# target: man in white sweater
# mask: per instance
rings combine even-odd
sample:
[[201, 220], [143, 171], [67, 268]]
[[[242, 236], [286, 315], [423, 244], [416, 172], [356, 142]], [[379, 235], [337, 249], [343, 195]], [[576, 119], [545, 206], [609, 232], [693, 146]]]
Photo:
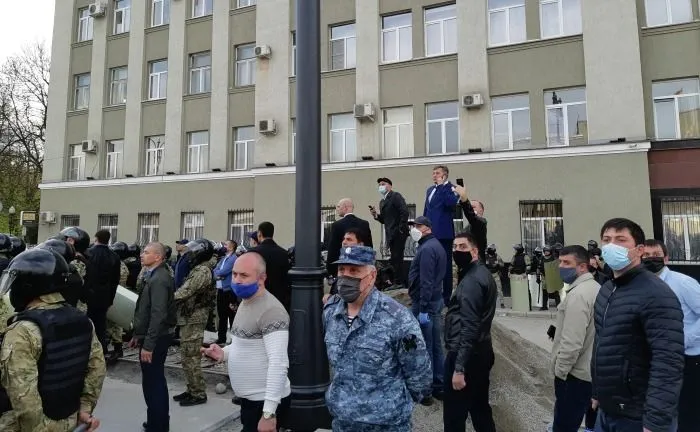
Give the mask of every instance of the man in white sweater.
[[242, 300], [234, 320], [232, 330], [232, 343], [223, 349], [215, 344], [201, 351], [206, 355], [218, 361], [228, 361], [228, 370], [232, 388], [235, 394], [241, 398], [241, 422], [243, 426], [243, 432], [276, 432], [280, 426], [285, 425], [290, 401], [290, 383], [287, 375], [289, 363], [287, 351], [289, 332], [289, 316], [280, 302], [265, 289], [266, 271], [265, 260], [256, 252], [249, 252], [240, 256], [234, 264], [232, 276], [233, 280], [232, 287], [236, 295]]

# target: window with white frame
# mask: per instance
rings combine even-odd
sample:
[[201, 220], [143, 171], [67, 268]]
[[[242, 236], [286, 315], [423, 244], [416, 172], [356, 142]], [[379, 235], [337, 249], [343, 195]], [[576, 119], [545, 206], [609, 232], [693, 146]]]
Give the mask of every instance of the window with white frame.
[[209, 170], [209, 131], [188, 132], [188, 173], [201, 173]]
[[159, 241], [159, 213], [138, 213], [138, 224], [137, 241], [139, 245], [143, 246], [149, 243]]
[[228, 239], [236, 241], [240, 245], [247, 247], [250, 245], [249, 238], [247, 234], [255, 230], [254, 223], [254, 210], [250, 209], [244, 209], [242, 210], [229, 210], [228, 215], [229, 235]]
[[242, 8], [251, 6], [256, 5], [256, 0], [237, 0], [237, 6], [238, 8]]
[[383, 154], [384, 158], [391, 158], [412, 157], [414, 153], [413, 126], [413, 107], [403, 107], [387, 109], [383, 109]]
[[106, 169], [106, 178], [109, 179], [121, 178], [123, 170], [123, 162], [124, 140], [112, 140], [107, 142], [106, 163], [105, 165]]
[[256, 77], [256, 68], [255, 45], [254, 43], [252, 44], [247, 44], [236, 47], [236, 86], [239, 87], [254, 85]]
[[118, 214], [98, 214], [98, 223], [97, 230], [106, 230], [110, 233], [110, 237], [109, 242], [110, 245], [118, 241]]
[[530, 148], [531, 144], [530, 112], [529, 105], [529, 94], [521, 94], [519, 95], [493, 97], [491, 101], [492, 105], [492, 136], [493, 150], [517, 150]]
[[426, 105], [427, 139], [428, 154], [440, 154], [455, 153], [459, 152], [459, 105], [457, 101], [437, 103]]
[[412, 13], [409, 12], [401, 14], [385, 16], [382, 17], [382, 61], [385, 63], [410, 60], [413, 56], [412, 39]]
[[663, 238], [668, 249], [670, 261], [685, 263], [700, 263], [700, 197], [696, 196], [670, 197], [661, 199], [661, 210], [663, 225]]
[[556, 147], [587, 144], [588, 140], [587, 125], [586, 96], [586, 90], [583, 88], [561, 89], [553, 91], [545, 91], [544, 95], [546, 111], [546, 120], [547, 142], [549, 147]]
[[68, 179], [74, 181], [79, 181], [85, 179], [85, 154], [82, 148], [82, 144], [76, 144], [70, 146], [69, 172]]
[[233, 169], [236, 170], [247, 170], [252, 168], [254, 160], [255, 130], [254, 126], [249, 126], [245, 127], [239, 127], [234, 130]]
[[542, 38], [560, 37], [569, 35], [582, 34], [581, 0], [540, 0], [540, 11], [541, 33]]
[[510, 44], [526, 41], [526, 25], [525, 0], [488, 0], [489, 16], [489, 41], [491, 46]]
[[115, 0], [114, 3], [113, 31], [113, 34], [118, 34], [125, 33], [130, 31], [130, 16], [131, 0]]
[[192, 240], [204, 238], [204, 212], [183, 212], [181, 215], [181, 238], [192, 239]]
[[296, 152], [297, 138], [296, 123], [296, 119], [292, 119], [292, 163], [295, 164], [296, 162]]
[[321, 211], [321, 240], [326, 248], [327, 248], [330, 237], [330, 232], [332, 224], [336, 221], [337, 215], [337, 206], [322, 206]]
[[116, 105], [125, 104], [127, 95], [127, 66], [114, 68], [110, 69], [110, 105]]
[[521, 234], [521, 243], [524, 247], [527, 253], [531, 254], [535, 248], [547, 245], [552, 246], [557, 243], [564, 244], [563, 205], [562, 201], [556, 200], [545, 200], [541, 201], [520, 201], [520, 208]]
[[62, 230], [68, 227], [75, 227], [80, 225], [80, 216], [78, 215], [62, 215], [60, 221], [60, 229]]
[[190, 55], [190, 94], [193, 94], [210, 92], [211, 88], [211, 56], [210, 52], [199, 53]]
[[331, 27], [330, 49], [331, 65], [331, 70], [337, 70], [354, 68], [356, 64], [356, 42], [355, 23], [336, 26]]
[[163, 161], [165, 145], [165, 136], [162, 135], [158, 136], [151, 136], [146, 138], [145, 149], [146, 156], [145, 175], [149, 176], [158, 175], [163, 175]]
[[168, 68], [168, 60], [149, 61], [149, 100], [163, 99], [166, 98], [167, 92]]
[[82, 8], [78, 10], [78, 30], [77, 41], [80, 42], [91, 40], [93, 39], [93, 31], [94, 19], [90, 14], [88, 8]]
[[297, 62], [297, 53], [296, 36], [296, 32], [292, 32], [291, 37], [292, 37], [291, 58], [291, 76], [296, 76]]
[[455, 3], [447, 5], [433, 8], [426, 8], [424, 12], [425, 36], [425, 49], [426, 57], [431, 56], [450, 54], [457, 52], [457, 30], [456, 7]]
[[170, 13], [170, 0], [152, 0], [151, 11], [151, 26], [155, 27], [167, 24], [169, 23]]
[[652, 83], [652, 90], [655, 124], [655, 131], [656, 139], [672, 139], [695, 138], [700, 137], [700, 80], [696, 78], [656, 82]]
[[192, 0], [192, 18], [195, 18], [210, 15], [213, 13], [213, 0]]
[[87, 109], [89, 107], [90, 93], [90, 89], [91, 77], [89, 73], [81, 74], [75, 76], [74, 85], [75, 88], [74, 93], [74, 109], [77, 110]]
[[357, 160], [356, 133], [356, 120], [351, 112], [346, 114], [336, 114], [330, 115], [330, 162], [340, 162], [353, 161]]
[[693, 21], [693, 16], [691, 0], [645, 0], [646, 17], [647, 27], [657, 26], [684, 23]]

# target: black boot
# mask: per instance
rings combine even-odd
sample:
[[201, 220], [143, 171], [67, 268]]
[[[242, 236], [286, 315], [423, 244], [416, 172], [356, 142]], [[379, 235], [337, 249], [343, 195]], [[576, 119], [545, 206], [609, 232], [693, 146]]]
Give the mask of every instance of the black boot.
[[182, 393], [174, 396], [173, 397], [173, 401], [178, 402], [182, 401], [190, 397], [190, 394], [186, 391]]
[[207, 397], [206, 395], [198, 397], [197, 397], [190, 395], [185, 399], [179, 402], [181, 406], [185, 407], [189, 406], [193, 406], [206, 403], [207, 401]]

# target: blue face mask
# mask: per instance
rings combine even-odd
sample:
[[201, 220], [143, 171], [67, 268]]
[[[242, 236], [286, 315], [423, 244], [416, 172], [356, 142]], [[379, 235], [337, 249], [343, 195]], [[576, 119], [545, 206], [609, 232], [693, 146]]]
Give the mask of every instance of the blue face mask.
[[603, 246], [602, 249], [602, 259], [608, 264], [612, 270], [619, 271], [627, 267], [632, 263], [628, 255], [628, 249], [622, 246], [610, 243]]
[[235, 294], [242, 299], [246, 299], [250, 298], [255, 295], [258, 290], [258, 282], [256, 281], [249, 284], [240, 284], [232, 282], [231, 286]]
[[378, 190], [379, 194], [384, 195], [387, 193], [387, 190], [385, 185], [380, 185], [378, 188]]
[[567, 284], [571, 284], [576, 280], [578, 276], [576, 272], [576, 268], [561, 268], [560, 266], [559, 270], [560, 276], [563, 282]]

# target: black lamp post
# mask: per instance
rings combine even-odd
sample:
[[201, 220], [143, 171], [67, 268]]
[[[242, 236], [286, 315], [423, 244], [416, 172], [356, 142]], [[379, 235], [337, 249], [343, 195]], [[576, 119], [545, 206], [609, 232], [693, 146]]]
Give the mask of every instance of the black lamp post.
[[284, 426], [296, 431], [312, 431], [318, 429], [330, 429], [331, 419], [325, 404], [325, 392], [330, 382], [329, 369], [322, 329], [323, 269], [321, 265], [320, 243], [321, 173], [321, 101], [320, 54], [320, 0], [296, 0], [297, 79], [297, 99], [296, 194], [295, 229], [295, 266], [290, 272], [292, 286], [290, 342], [289, 346], [290, 366], [289, 374], [292, 390], [290, 424]]

